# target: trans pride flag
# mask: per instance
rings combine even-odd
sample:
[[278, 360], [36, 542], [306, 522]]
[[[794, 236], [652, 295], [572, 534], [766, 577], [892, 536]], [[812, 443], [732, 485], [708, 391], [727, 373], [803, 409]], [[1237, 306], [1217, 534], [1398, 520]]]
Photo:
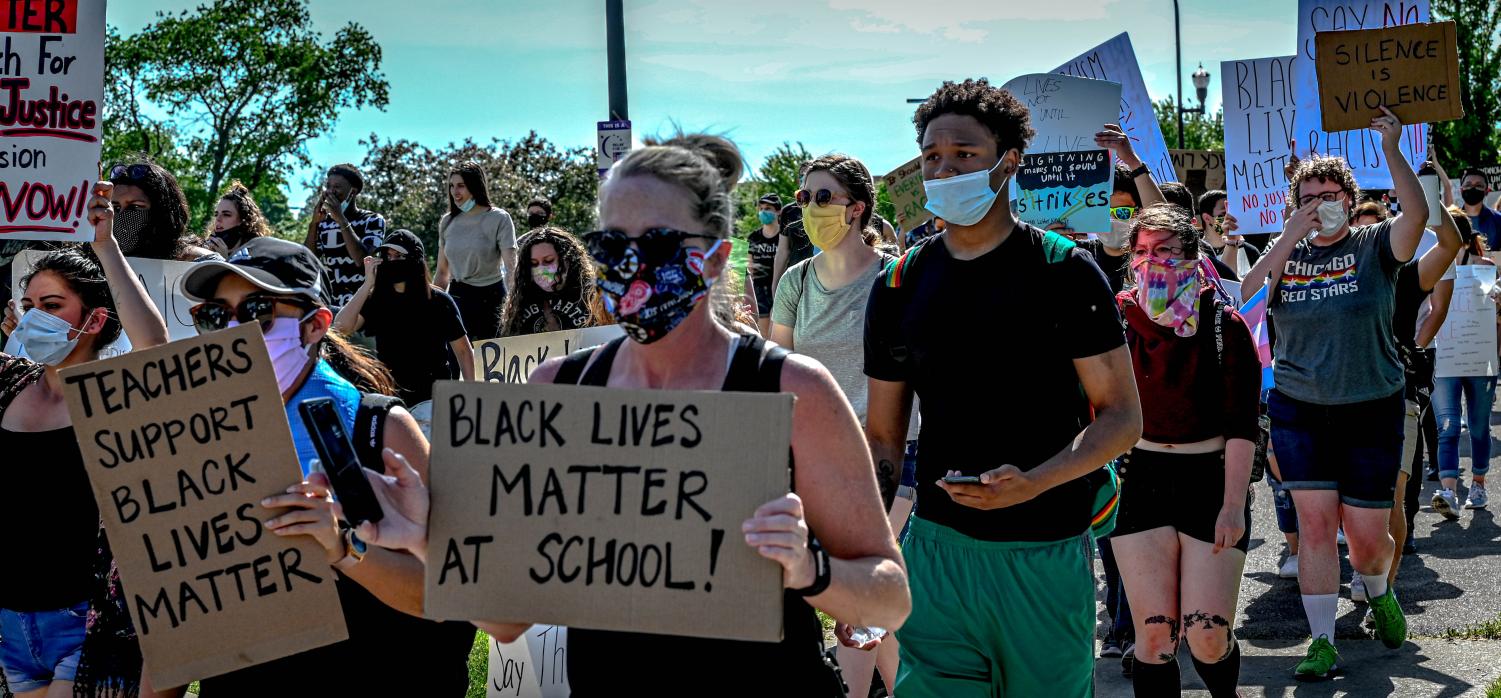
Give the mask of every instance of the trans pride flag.
[[1253, 337], [1262, 366], [1263, 390], [1271, 389], [1274, 385], [1270, 342], [1266, 324], [1268, 292], [1271, 284], [1265, 284], [1239, 309], [1240, 313], [1251, 329]]

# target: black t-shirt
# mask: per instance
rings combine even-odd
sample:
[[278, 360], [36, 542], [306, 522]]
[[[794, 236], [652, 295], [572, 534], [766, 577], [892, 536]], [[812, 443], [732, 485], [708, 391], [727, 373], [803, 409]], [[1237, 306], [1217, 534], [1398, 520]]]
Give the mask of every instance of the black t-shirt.
[[1113, 293], [1119, 293], [1123, 288], [1129, 266], [1130, 253], [1119, 256], [1113, 256], [1107, 253], [1102, 241], [1094, 239], [1078, 242], [1077, 245], [1089, 253], [1106, 278]]
[[1093, 491], [1085, 477], [1063, 484], [1023, 504], [988, 512], [957, 505], [935, 484], [948, 469], [974, 475], [1007, 463], [1028, 471], [1057, 454], [1080, 432], [1089, 410], [1072, 359], [1101, 355], [1125, 343], [1111, 287], [1086, 251], [1077, 249], [1057, 264], [1046, 261], [1042, 230], [1021, 223], [999, 247], [971, 261], [955, 260], [949, 253], [943, 236], [930, 241], [903, 275], [900, 288], [889, 288], [878, 278], [867, 308], [864, 373], [878, 380], [908, 383], [920, 399], [922, 422], [918, 454], [919, 516], [981, 540], [1052, 541], [1082, 534], [1091, 523]]
[[813, 256], [816, 251], [805, 231], [801, 220], [797, 220], [783, 226], [780, 235], [787, 238], [790, 244], [788, 258], [784, 269], [789, 268], [798, 263]]
[[1417, 258], [1399, 268], [1396, 282], [1393, 324], [1398, 353], [1403, 365], [1406, 383], [1404, 394], [1408, 399], [1417, 399], [1418, 394], [1429, 396], [1433, 389], [1434, 367], [1426, 353], [1420, 351], [1416, 341], [1417, 318], [1425, 300], [1433, 291], [1421, 288]]
[[[339, 226], [329, 218], [320, 219], [317, 230], [318, 257], [323, 264], [327, 275], [325, 281], [332, 305], [337, 308], [348, 304], [365, 280], [363, 258], [355, 259], [351, 257], [345, 243]], [[356, 208], [352, 206], [345, 211], [345, 216], [367, 255], [372, 253], [383, 241], [387, 222], [381, 214]]]
[[399, 301], [387, 304], [367, 302], [360, 313], [365, 319], [363, 333], [375, 339], [377, 357], [391, 372], [398, 386], [398, 396], [409, 406], [431, 399], [433, 383], [437, 380], [457, 378], [460, 373], [449, 343], [467, 335], [460, 314], [454, 300], [446, 293], [433, 289], [431, 298], [418, 304]]
[[779, 242], [780, 234], [768, 238], [764, 235], [763, 228], [758, 227], [748, 235], [748, 258], [752, 265], [750, 272], [753, 282], [757, 285], [758, 293], [763, 282], [769, 287]]

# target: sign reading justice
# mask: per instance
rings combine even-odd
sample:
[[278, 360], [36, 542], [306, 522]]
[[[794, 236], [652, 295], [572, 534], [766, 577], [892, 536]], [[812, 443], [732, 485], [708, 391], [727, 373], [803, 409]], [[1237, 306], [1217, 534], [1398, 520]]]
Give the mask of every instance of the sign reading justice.
[[780, 394], [611, 389], [545, 384], [508, 385], [447, 381], [436, 384], [430, 483], [431, 499], [424, 613], [428, 618], [550, 623], [572, 627], [765, 641], [781, 640], [782, 575], [780, 566], [745, 544], [739, 527], [757, 507], [788, 492], [792, 395]]

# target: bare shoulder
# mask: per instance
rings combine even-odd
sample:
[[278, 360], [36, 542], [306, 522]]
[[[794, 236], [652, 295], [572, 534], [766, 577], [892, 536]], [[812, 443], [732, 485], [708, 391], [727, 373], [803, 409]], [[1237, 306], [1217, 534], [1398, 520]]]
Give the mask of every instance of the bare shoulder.
[[567, 357], [565, 356], [558, 356], [547, 359], [535, 369], [533, 370], [528, 379], [528, 383], [553, 383], [563, 363]]
[[838, 385], [825, 367], [815, 359], [801, 354], [789, 353], [783, 364], [781, 375], [782, 391], [793, 393], [801, 399], [823, 400], [828, 399], [839, 392]]

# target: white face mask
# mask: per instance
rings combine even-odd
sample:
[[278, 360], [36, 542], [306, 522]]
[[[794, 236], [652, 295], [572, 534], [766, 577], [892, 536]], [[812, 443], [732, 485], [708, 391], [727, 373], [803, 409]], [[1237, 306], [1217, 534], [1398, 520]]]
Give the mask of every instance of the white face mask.
[[924, 180], [923, 184], [927, 198], [926, 209], [948, 223], [961, 226], [971, 226], [980, 222], [994, 205], [1001, 191], [1006, 191], [1008, 178], [995, 191], [990, 188], [990, 175], [1005, 162], [1003, 158], [987, 171], [979, 171], [942, 179]]
[[45, 365], [56, 366], [63, 362], [72, 352], [81, 338], [83, 333], [70, 325], [66, 320], [41, 310], [33, 309], [23, 313], [14, 332], [13, 336], [23, 349], [26, 356], [32, 360]]
[[1099, 237], [1102, 243], [1107, 247], [1114, 249], [1124, 249], [1127, 245], [1132, 222], [1119, 220], [1112, 217], [1110, 221], [1110, 232], [1100, 234]]
[[476, 203], [475, 199], [471, 198], [462, 203], [457, 206], [461, 212], [467, 212], [471, 210], [475, 207]]
[[1344, 201], [1324, 201], [1318, 206], [1317, 211], [1321, 224], [1317, 234], [1324, 237], [1331, 237], [1339, 232], [1348, 222], [1348, 214], [1345, 209]]

